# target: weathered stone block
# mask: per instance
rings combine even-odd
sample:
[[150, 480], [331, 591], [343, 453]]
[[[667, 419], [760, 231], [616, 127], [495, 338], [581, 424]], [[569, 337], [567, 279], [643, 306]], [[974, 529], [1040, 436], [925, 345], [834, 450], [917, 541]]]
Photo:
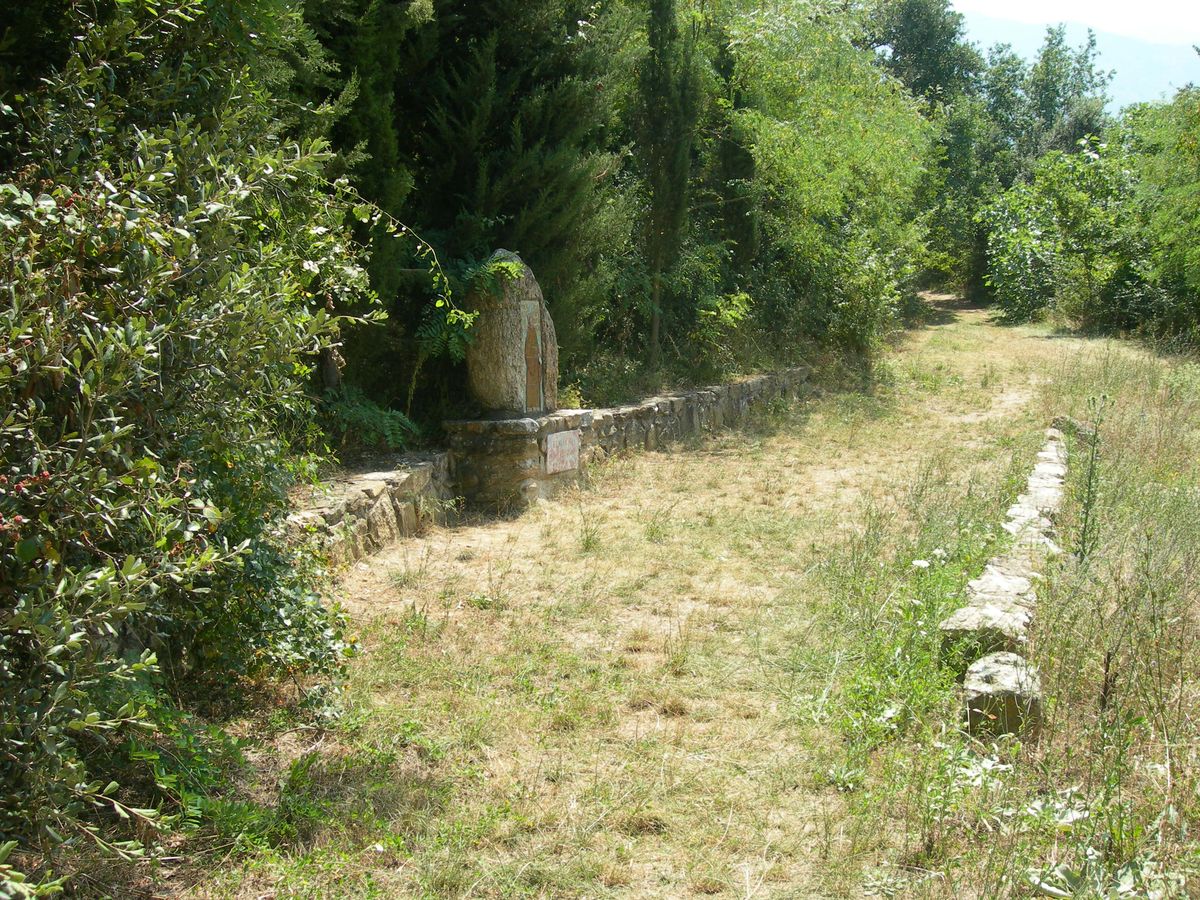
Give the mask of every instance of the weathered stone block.
[[1040, 678], [1035, 667], [1017, 653], [1001, 652], [988, 655], [976, 661], [967, 670], [963, 685], [968, 727], [973, 735], [991, 735], [1024, 733], [1035, 736], [1040, 729], [1042, 720], [1042, 700]]
[[989, 563], [979, 577], [968, 582], [967, 593], [970, 602], [985, 602], [996, 599], [1015, 602], [1028, 606], [1034, 606], [1036, 600], [1033, 590], [1031, 579], [1025, 575], [1007, 570]]
[[1030, 610], [1015, 601], [997, 601], [970, 604], [958, 610], [942, 622], [939, 627], [942, 637], [942, 649], [944, 658], [951, 658], [957, 649], [960, 653], [988, 654], [1003, 651], [1014, 652], [1023, 648], [1028, 643], [1028, 630], [1031, 620]]
[[468, 380], [473, 394], [486, 411], [518, 416], [528, 412], [554, 411], [557, 407], [558, 356], [555, 329], [540, 288], [532, 272], [514, 252], [499, 250], [489, 262], [517, 263], [521, 269], [520, 278], [503, 278], [499, 294], [479, 292], [471, 295], [470, 301], [478, 315], [472, 329], [474, 337], [467, 351]]
[[1034, 477], [1047, 480], [1056, 480], [1059, 484], [1063, 483], [1067, 474], [1067, 468], [1065, 464], [1056, 459], [1052, 460], [1039, 460], [1035, 466], [1034, 471]]
[[1009, 554], [1003, 557], [992, 558], [988, 563], [985, 570], [990, 569], [1004, 575], [1022, 578], [1026, 580], [1032, 588], [1033, 583], [1040, 578], [1033, 561], [1024, 557]]
[[[401, 483], [404, 492], [413, 494], [424, 493], [429, 490], [435, 474], [433, 466], [419, 466], [412, 469], [408, 474], [408, 478]], [[445, 459], [446, 472], [443, 473], [443, 478], [449, 471], [449, 453]]]
[[385, 546], [395, 540], [400, 536], [396, 514], [390, 497], [383, 497], [372, 507], [366, 519], [367, 525], [366, 537], [372, 550], [376, 550]]
[[1064, 492], [1062, 486], [1037, 486], [1030, 490], [1023, 496], [1028, 504], [1042, 513], [1054, 513], [1058, 511], [1062, 503]]
[[404, 536], [413, 536], [419, 531], [419, 514], [417, 503], [413, 500], [401, 500], [397, 499], [394, 503], [395, 510], [400, 532]]

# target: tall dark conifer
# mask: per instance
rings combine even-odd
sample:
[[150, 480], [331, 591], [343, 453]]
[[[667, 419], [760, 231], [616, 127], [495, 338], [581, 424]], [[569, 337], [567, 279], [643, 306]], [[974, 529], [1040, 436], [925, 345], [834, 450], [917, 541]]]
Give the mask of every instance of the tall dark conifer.
[[[391, 215], [402, 218], [413, 183], [413, 176], [400, 154], [401, 135], [406, 125], [396, 117], [396, 95], [404, 86], [401, 80], [402, 48], [411, 30], [429, 25], [433, 12], [430, 2], [395, 2], [391, 0], [307, 0], [306, 17], [338, 69], [326, 82], [327, 91], [346, 93], [347, 108], [333, 129], [334, 140], [347, 158], [353, 183], [363, 195]], [[395, 240], [381, 231], [374, 239], [371, 269], [372, 286], [389, 303], [405, 283], [402, 273], [410, 264], [412, 244]]]
[[422, 124], [410, 130], [403, 145], [416, 177], [415, 219], [449, 258], [470, 262], [484, 259], [499, 246], [519, 252], [535, 271], [557, 316], [571, 318], [575, 290], [595, 251], [584, 238], [608, 158], [602, 150], [609, 117], [603, 79], [591, 64], [587, 27], [580, 24], [580, 12], [561, 0], [445, 0], [438, 4], [436, 28], [426, 29], [410, 49], [409, 63], [417, 89], [400, 98], [398, 117]]
[[[341, 86], [349, 85], [354, 98], [335, 132], [357, 188], [430, 242], [455, 282], [500, 247], [519, 252], [537, 273], [568, 351], [582, 329], [573, 322], [601, 247], [588, 237], [614, 166], [605, 131], [612, 118], [603, 72], [606, 62], [593, 50], [587, 4], [566, 0], [309, 0], [309, 19], [340, 66]], [[435, 382], [452, 385], [446, 398], [428, 397], [427, 412], [444, 413], [454, 402], [455, 371], [429, 359], [418, 332], [435, 318], [425, 262], [412, 259], [412, 243], [383, 238], [376, 247], [371, 280], [391, 312], [386, 326], [350, 337], [348, 378], [384, 404], [406, 404], [415, 367]]]
[[729, 34], [722, 30], [718, 32], [713, 67], [722, 84], [729, 106], [718, 110], [718, 140], [715, 165], [717, 202], [719, 206], [723, 238], [730, 243], [739, 272], [746, 275], [757, 257], [760, 239], [760, 223], [752, 186], [756, 172], [753, 154], [738, 131], [735, 112], [747, 107], [749, 101], [736, 77], [736, 60], [731, 48]]
[[649, 190], [649, 209], [646, 226], [645, 249], [651, 284], [649, 351], [652, 363], [659, 357], [666, 298], [666, 279], [679, 257], [690, 203], [689, 184], [695, 131], [699, 107], [699, 92], [695, 64], [695, 36], [680, 34], [675, 0], [651, 0], [648, 21], [648, 51], [639, 80], [641, 108], [638, 150], [644, 178]]

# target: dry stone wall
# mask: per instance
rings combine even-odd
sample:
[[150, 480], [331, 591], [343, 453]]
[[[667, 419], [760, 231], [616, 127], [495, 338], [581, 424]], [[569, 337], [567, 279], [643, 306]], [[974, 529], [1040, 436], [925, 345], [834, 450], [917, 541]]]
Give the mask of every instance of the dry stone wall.
[[417, 533], [425, 523], [443, 521], [453, 508], [454, 494], [450, 486], [448, 453], [440, 452], [421, 456], [407, 455], [378, 460], [371, 466], [343, 473], [302, 499], [299, 510], [288, 517], [288, 526], [293, 538], [313, 540], [333, 565], [345, 565], [375, 552], [394, 541]]
[[1014, 538], [1013, 548], [1004, 556], [990, 560], [981, 576], [968, 584], [966, 605], [940, 623], [944, 657], [967, 664], [963, 679], [963, 695], [968, 727], [975, 734], [1036, 733], [1041, 724], [1042, 704], [1040, 677], [1035, 667], [1025, 657], [1037, 601], [1034, 585], [1045, 558], [1061, 552], [1053, 539], [1053, 518], [1063, 502], [1067, 457], [1062, 431], [1051, 427], [1023, 492], [1008, 512], [1004, 527]]
[[377, 551], [393, 541], [417, 533], [424, 524], [452, 516], [462, 499], [486, 508], [529, 504], [576, 480], [589, 467], [614, 454], [661, 447], [681, 439], [739, 423], [754, 409], [777, 399], [789, 399], [809, 391], [809, 370], [797, 368], [690, 391], [650, 398], [633, 405], [603, 409], [563, 410], [536, 418], [481, 420], [446, 423], [449, 450], [422, 456], [400, 456], [377, 460], [372, 466], [340, 474], [320, 489], [300, 499], [287, 524], [294, 539], [314, 540], [334, 565], [346, 565]]
[[796, 368], [696, 390], [648, 398], [637, 404], [604, 409], [570, 409], [535, 418], [446, 422], [452, 481], [455, 491], [472, 505], [501, 508], [524, 505], [553, 495], [561, 486], [574, 482], [586, 468], [616, 453], [661, 447], [684, 438], [740, 423], [752, 409], [772, 400], [793, 398], [809, 390], [810, 369]]

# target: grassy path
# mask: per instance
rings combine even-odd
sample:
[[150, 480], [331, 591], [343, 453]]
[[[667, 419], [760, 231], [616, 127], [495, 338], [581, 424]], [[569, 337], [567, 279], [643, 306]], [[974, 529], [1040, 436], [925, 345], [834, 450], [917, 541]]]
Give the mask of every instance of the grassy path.
[[[864, 696], [864, 676], [890, 608], [908, 595], [912, 553], [958, 555], [962, 563], [945, 585], [982, 560], [995, 536], [966, 515], [999, 520], [1013, 473], [1027, 466], [1049, 414], [1042, 385], [1060, 377], [1087, 343], [1036, 328], [998, 328], [985, 312], [937, 297], [927, 324], [909, 333], [886, 355], [870, 393], [833, 393], [692, 447], [616, 460], [597, 473], [591, 484], [518, 518], [445, 529], [397, 545], [352, 570], [338, 587], [365, 648], [353, 667], [348, 714], [331, 730], [294, 729], [277, 735], [255, 757], [260, 773], [249, 787], [277, 805], [271, 838], [195, 888], [199, 895], [273, 896], [830, 897], [889, 894], [880, 866], [911, 872], [932, 868], [930, 836], [910, 831], [907, 790], [862, 790], [907, 772], [911, 755], [880, 767], [877, 741], [849, 755], [847, 737], [887, 726], [892, 707]], [[938, 897], [972, 895], [942, 880], [920, 889]], [[932, 580], [921, 590], [953, 593]], [[857, 723], [865, 709], [876, 725]]]

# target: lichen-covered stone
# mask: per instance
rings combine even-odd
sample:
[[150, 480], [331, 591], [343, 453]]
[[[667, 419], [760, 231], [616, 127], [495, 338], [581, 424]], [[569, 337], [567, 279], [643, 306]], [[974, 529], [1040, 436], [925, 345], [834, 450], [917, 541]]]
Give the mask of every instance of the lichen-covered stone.
[[1042, 700], [1040, 678], [1035, 667], [1020, 655], [1010, 652], [998, 652], [983, 657], [968, 667], [963, 684], [968, 727], [972, 734], [981, 735], [1015, 734], [1022, 733], [1034, 735], [1040, 730], [1042, 719]]
[[974, 603], [961, 608], [943, 621], [939, 626], [942, 637], [943, 658], [951, 658], [956, 650], [984, 654], [1006, 651], [1014, 652], [1023, 648], [1028, 643], [1028, 630], [1032, 617], [1029, 609], [1016, 601], [998, 601]]
[[557, 407], [558, 355], [554, 325], [534, 274], [514, 252], [501, 250], [494, 253], [489, 263], [516, 263], [523, 273], [517, 278], [501, 277], [498, 291], [473, 293], [469, 299], [477, 317], [472, 327], [473, 337], [467, 351], [468, 379], [472, 393], [487, 413], [515, 416], [538, 412], [553, 412]]

